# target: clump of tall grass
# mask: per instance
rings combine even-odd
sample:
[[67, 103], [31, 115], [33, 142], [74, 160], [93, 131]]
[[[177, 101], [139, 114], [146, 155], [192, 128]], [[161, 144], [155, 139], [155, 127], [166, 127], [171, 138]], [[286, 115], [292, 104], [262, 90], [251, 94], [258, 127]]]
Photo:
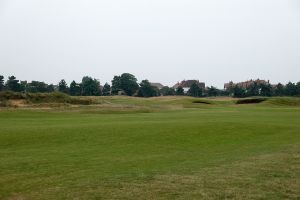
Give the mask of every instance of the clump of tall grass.
[[88, 105], [92, 103], [92, 101], [88, 99], [81, 99], [77, 97], [72, 97], [66, 94], [58, 92], [48, 93], [19, 93], [7, 91], [3, 91], [5, 92], [0, 92], [0, 99], [4, 107], [4, 105], [6, 105], [9, 100], [25, 100], [29, 103], [60, 103], [73, 104], [84, 105]]
[[1, 100], [0, 101], [0, 107], [9, 107], [10, 105], [9, 101], [7, 100], [3, 99]]
[[3, 91], [1, 92], [0, 93], [0, 100], [15, 100], [26, 99], [26, 95], [23, 93], [15, 92], [7, 91]]

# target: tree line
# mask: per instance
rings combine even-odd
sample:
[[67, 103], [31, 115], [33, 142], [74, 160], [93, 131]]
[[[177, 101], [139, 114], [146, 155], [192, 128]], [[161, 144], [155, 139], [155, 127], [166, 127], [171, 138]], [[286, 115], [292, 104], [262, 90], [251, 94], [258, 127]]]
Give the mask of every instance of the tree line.
[[68, 94], [72, 96], [97, 96], [122, 95], [135, 96], [146, 97], [159, 96], [160, 94], [158, 88], [152, 86], [148, 80], [144, 80], [140, 83], [138, 83], [136, 77], [133, 75], [128, 73], [124, 73], [119, 76], [114, 76], [112, 81], [112, 85], [105, 83], [103, 87], [100, 85], [100, 81], [94, 78], [87, 76], [83, 77], [80, 84], [73, 80], [69, 85], [63, 78], [57, 85], [49, 84], [39, 81], [30, 81], [32, 82], [22, 81], [18, 80], [15, 76], [9, 76], [6, 82], [4, 79], [4, 76], [0, 75], [0, 91], [24, 92], [25, 93], [49, 93], [57, 91]]
[[227, 91], [231, 96], [240, 98], [254, 96], [264, 96], [268, 97], [275, 96], [300, 96], [300, 82], [296, 83], [289, 82], [288, 84], [284, 85], [280, 83], [276, 85], [272, 85], [268, 83], [258, 83], [254, 82], [254, 83], [249, 85], [248, 87], [244, 88], [237, 86], [237, 85], [230, 88]]
[[134, 75], [128, 73], [124, 73], [119, 76], [114, 76], [111, 82], [112, 84], [105, 83], [104, 86], [100, 86], [100, 81], [94, 78], [87, 76], [83, 77], [80, 83], [73, 81], [68, 85], [63, 78], [57, 85], [49, 84], [39, 81], [32, 81], [30, 82], [17, 80], [16, 76], [9, 76], [6, 82], [3, 76], [0, 75], [0, 91], [8, 91], [30, 93], [48, 93], [57, 91], [68, 94], [72, 96], [99, 96], [122, 95], [143, 97], [166, 96], [181, 96], [186, 95], [195, 97], [216, 96], [229, 96], [238, 97], [261, 96], [300, 96], [300, 82], [296, 83], [289, 83], [285, 85], [279, 83], [275, 87], [268, 83], [260, 84], [254, 82], [246, 88], [243, 88], [236, 85], [226, 90], [221, 90], [213, 86], [205, 88], [199, 87], [196, 83], [192, 84], [186, 94], [183, 88], [179, 87], [175, 89], [167, 86], [160, 89], [154, 86], [147, 80], [143, 80], [139, 83]]

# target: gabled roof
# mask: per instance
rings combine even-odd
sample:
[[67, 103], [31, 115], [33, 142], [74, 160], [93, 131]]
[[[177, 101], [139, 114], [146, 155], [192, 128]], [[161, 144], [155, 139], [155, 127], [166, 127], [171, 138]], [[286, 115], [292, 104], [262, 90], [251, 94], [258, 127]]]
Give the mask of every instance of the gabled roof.
[[224, 86], [225, 90], [226, 89], [236, 86], [243, 88], [247, 88], [248, 87], [252, 84], [256, 83], [257, 84], [265, 84], [269, 83], [269, 79], [268, 81], [258, 79], [254, 80], [250, 79], [251, 80], [243, 81], [245, 82], [233, 83], [231, 80], [229, 83], [225, 83]]
[[205, 88], [205, 83], [203, 82], [199, 82], [199, 80], [185, 80], [183, 81], [179, 83], [179, 82], [174, 85], [173, 88], [177, 88], [179, 87], [186, 88], [190, 88], [193, 84], [197, 84], [199, 87], [204, 88]]

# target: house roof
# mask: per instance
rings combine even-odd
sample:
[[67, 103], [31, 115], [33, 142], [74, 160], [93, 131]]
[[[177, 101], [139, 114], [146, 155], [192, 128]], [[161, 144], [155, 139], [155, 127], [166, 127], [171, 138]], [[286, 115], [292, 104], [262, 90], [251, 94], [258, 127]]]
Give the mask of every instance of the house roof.
[[179, 83], [179, 82], [174, 85], [173, 88], [177, 88], [180, 87], [185, 88], [189, 88], [194, 84], [196, 84], [200, 87], [205, 88], [205, 83], [203, 82], [199, 82], [199, 80], [185, 80], [183, 81]]
[[231, 81], [229, 83], [225, 83], [224, 86], [225, 89], [232, 88], [230, 87], [236, 86], [240, 87], [245, 88], [249, 87], [250, 85], [255, 83], [260, 84], [265, 84], [269, 83], [269, 79], [268, 81], [264, 80], [256, 79], [258, 80], [251, 80], [253, 79], [245, 81], [244, 82], [234, 83]]

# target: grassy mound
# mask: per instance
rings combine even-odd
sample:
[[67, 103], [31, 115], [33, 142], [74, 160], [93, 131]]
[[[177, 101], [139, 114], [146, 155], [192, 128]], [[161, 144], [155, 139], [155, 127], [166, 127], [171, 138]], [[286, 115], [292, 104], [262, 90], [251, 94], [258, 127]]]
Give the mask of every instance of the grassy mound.
[[22, 100], [26, 99], [25, 94], [20, 93], [16, 93], [8, 91], [2, 91], [4, 92], [0, 92], [0, 107], [10, 107], [12, 106], [11, 101], [12, 100]]
[[294, 97], [276, 97], [268, 99], [268, 101], [266, 101], [267, 104], [279, 106], [300, 106], [300, 98]]
[[23, 93], [19, 93], [8, 91], [2, 91], [4, 92], [0, 92], [0, 100], [15, 100], [26, 99], [26, 95]]
[[210, 108], [213, 106], [218, 107], [218, 106], [245, 105], [247, 104], [252, 105], [259, 104], [265, 106], [300, 106], [300, 98], [294, 97], [253, 97], [238, 99], [220, 97], [214, 98], [196, 98], [184, 96], [172, 96], [164, 97], [142, 98], [137, 97], [115, 96], [79, 97], [74, 97], [61, 93], [16, 93], [7, 91], [5, 92], [0, 92], [0, 107], [29, 107], [31, 106], [38, 107], [39, 105], [49, 107], [54, 107], [68, 105], [94, 105], [92, 109], [97, 108], [115, 111], [118, 110], [148, 110], [170, 110], [188, 108]]
[[240, 99], [236, 101], [236, 104], [258, 104], [263, 103], [263, 105], [267, 105], [282, 106], [300, 106], [300, 98], [294, 97], [272, 97], [268, 98], [260, 97], [256, 97], [254, 98], [250, 98]]
[[10, 101], [15, 100], [24, 100], [28, 103], [37, 104], [48, 103], [56, 103], [71, 104], [88, 105], [92, 103], [91, 100], [87, 99], [83, 99], [74, 97], [61, 93], [57, 92], [51, 93], [17, 93], [6, 91], [4, 92], [0, 92], [0, 106], [5, 107], [10, 105]]

